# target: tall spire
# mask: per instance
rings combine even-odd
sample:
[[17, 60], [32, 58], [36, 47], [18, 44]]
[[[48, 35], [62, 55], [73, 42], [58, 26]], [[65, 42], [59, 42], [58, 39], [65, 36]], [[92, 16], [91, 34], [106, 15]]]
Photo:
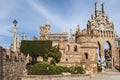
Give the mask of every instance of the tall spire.
[[106, 12], [104, 10], [104, 3], [102, 3], [101, 7], [102, 5], [102, 13]]
[[95, 15], [97, 15], [98, 9], [98, 2], [95, 2]]

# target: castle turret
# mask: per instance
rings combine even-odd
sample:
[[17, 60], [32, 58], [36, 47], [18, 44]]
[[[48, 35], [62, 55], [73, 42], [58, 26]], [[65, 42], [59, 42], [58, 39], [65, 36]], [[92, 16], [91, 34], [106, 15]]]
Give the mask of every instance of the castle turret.
[[14, 26], [14, 30], [13, 28], [14, 34], [14, 38], [13, 47], [13, 51], [16, 51], [17, 45], [17, 26], [16, 26], [18, 22], [15, 20], [13, 22]]

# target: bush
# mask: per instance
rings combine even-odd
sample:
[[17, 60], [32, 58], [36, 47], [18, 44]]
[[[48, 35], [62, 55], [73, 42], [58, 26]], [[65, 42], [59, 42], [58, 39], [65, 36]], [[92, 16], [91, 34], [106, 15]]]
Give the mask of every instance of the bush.
[[51, 75], [60, 74], [64, 72], [69, 72], [73, 74], [84, 74], [85, 72], [85, 70], [81, 67], [70, 67], [58, 66], [54, 66], [49, 64], [45, 62], [40, 62], [42, 63], [37, 63], [31, 66], [29, 65], [28, 67], [27, 65], [28, 75]]

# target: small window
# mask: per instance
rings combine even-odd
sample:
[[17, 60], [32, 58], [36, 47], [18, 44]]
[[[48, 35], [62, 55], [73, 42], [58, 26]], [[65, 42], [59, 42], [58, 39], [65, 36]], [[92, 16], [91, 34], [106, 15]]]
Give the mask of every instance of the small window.
[[85, 59], [88, 59], [88, 53], [85, 53]]
[[70, 51], [70, 45], [68, 45], [68, 51]]
[[74, 46], [74, 50], [76, 53], [77, 49], [77, 46]]
[[68, 59], [65, 60], [68, 61]]

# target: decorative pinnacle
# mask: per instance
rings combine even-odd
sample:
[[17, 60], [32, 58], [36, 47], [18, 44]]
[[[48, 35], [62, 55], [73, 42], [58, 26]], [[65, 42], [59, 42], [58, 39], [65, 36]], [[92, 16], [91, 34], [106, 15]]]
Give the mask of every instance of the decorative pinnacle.
[[102, 5], [102, 13], [106, 12], [104, 10], [104, 3], [102, 3], [101, 7]]
[[99, 10], [98, 9], [98, 2], [95, 2], [95, 11]]
[[14, 26], [16, 26], [18, 22], [15, 20], [13, 22]]

